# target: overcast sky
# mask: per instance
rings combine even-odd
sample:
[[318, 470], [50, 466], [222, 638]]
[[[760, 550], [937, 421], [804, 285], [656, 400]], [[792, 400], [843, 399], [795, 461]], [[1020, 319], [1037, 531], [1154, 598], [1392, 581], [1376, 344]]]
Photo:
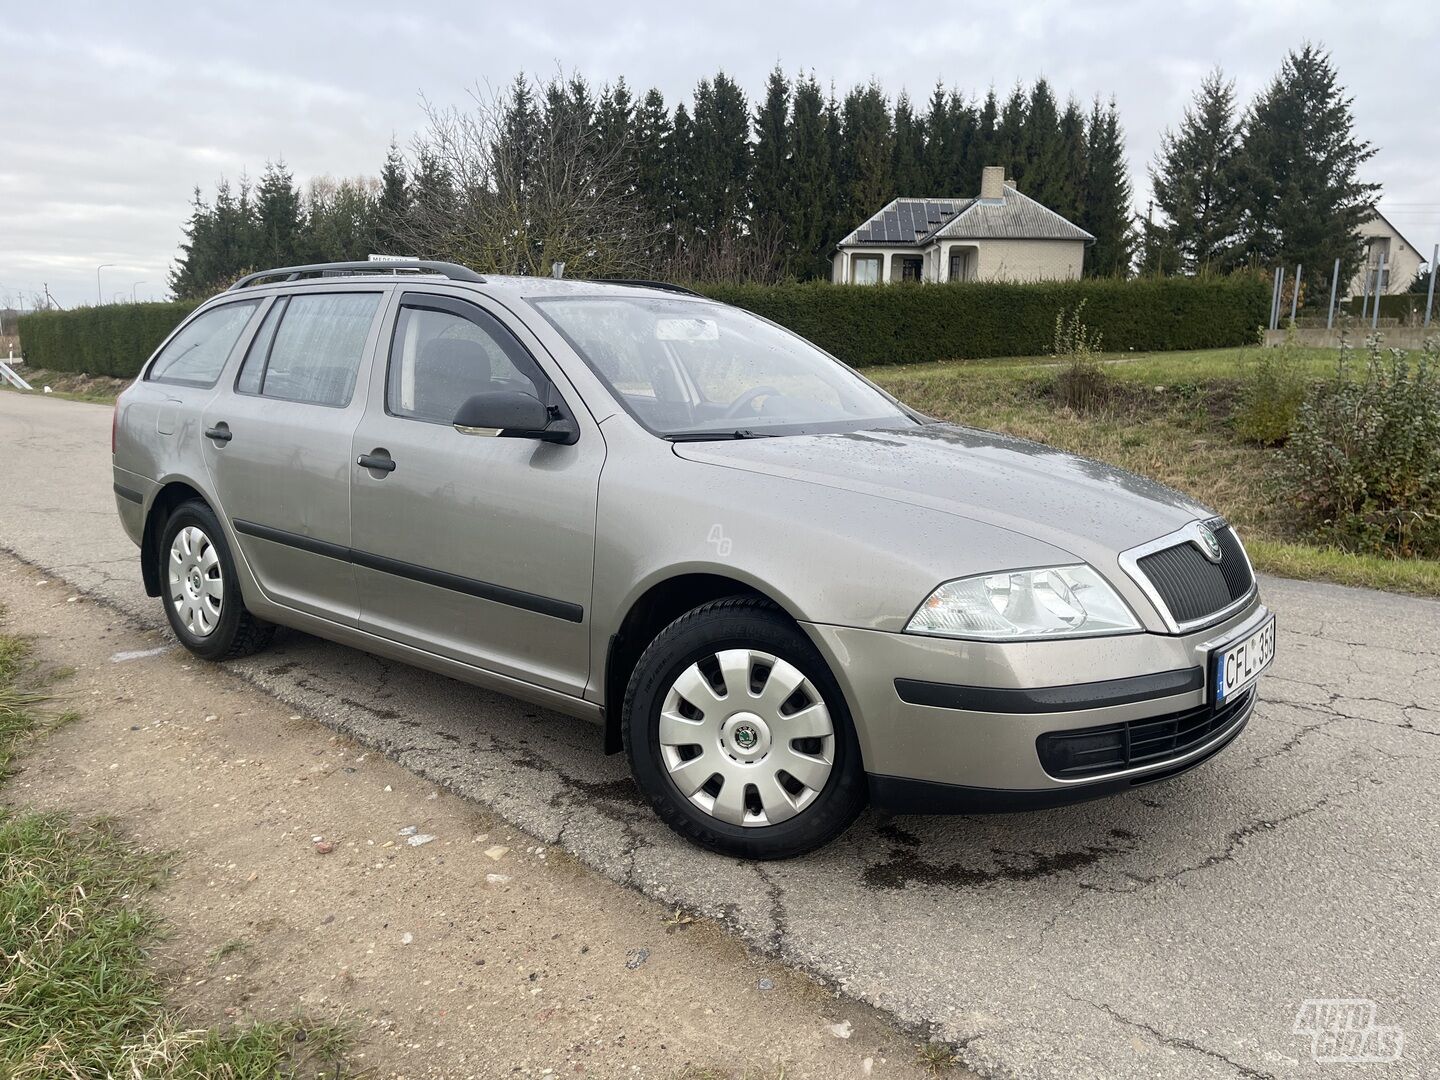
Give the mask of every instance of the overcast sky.
[[129, 4], [8, 4], [0, 20], [0, 300], [49, 288], [63, 305], [95, 301], [97, 264], [102, 298], [163, 296], [194, 186], [262, 171], [266, 160], [283, 157], [302, 181], [313, 175], [375, 174], [393, 134], [404, 144], [420, 122], [420, 94], [442, 104], [460, 101], [475, 82], [505, 83], [517, 72], [581, 71], [596, 87], [621, 75], [638, 91], [658, 85], [670, 105], [718, 67], [737, 79], [754, 101], [771, 66], [810, 70], [841, 88], [874, 78], [892, 95], [902, 88], [924, 100], [937, 79], [975, 94], [1045, 75], [1061, 97], [1116, 96], [1126, 132], [1138, 210], [1149, 192], [1146, 171], [1163, 127], [1174, 124], [1203, 74], [1218, 62], [1235, 78], [1243, 101], [1271, 78], [1285, 52], [1308, 38], [1329, 47], [1355, 102], [1358, 131], [1380, 148], [1366, 175], [1385, 186], [1381, 209], [1424, 252], [1440, 238], [1440, 124], [1435, 115], [1434, 65], [1440, 53], [1440, 3], [1430, 0], [1330, 3], [1325, 0], [1187, 0], [1183, 2], [990, 0], [986, 3], [893, 5], [832, 0], [822, 4], [606, 2], [602, 3], [277, 3], [153, 5]]

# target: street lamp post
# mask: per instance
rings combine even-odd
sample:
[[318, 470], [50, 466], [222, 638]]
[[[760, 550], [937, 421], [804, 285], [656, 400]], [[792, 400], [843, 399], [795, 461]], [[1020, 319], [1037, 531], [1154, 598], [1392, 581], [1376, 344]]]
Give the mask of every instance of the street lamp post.
[[148, 282], [142, 280], [132, 284], [132, 303], [136, 303], [136, 290], [139, 284], [144, 284]]
[[96, 267], [97, 287], [97, 306], [103, 305], [103, 295], [101, 289], [101, 278], [100, 271], [106, 268], [112, 267], [117, 264], [101, 264]]

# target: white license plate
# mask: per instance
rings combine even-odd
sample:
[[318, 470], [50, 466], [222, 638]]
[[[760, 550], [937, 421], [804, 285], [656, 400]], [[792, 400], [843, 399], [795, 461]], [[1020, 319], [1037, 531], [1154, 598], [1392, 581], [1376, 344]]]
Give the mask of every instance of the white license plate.
[[1245, 637], [1212, 652], [1213, 701], [1218, 705], [1229, 699], [1255, 681], [1274, 659], [1276, 632], [1276, 619], [1272, 615], [1264, 625]]

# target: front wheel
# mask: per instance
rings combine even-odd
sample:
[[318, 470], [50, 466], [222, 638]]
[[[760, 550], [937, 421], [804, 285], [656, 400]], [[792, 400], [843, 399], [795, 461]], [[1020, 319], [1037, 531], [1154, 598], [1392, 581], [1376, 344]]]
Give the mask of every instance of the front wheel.
[[622, 725], [633, 774], [662, 820], [694, 843], [725, 854], [758, 859], [790, 858], [816, 849], [846, 830], [865, 804], [866, 783], [853, 727], [842, 693], [817, 649], [796, 625], [765, 600], [735, 596], [704, 605], [675, 620], [656, 637], [639, 660], [627, 690]]
[[194, 499], [177, 507], [166, 522], [158, 553], [161, 563], [162, 598], [170, 626], [182, 644], [192, 653], [206, 660], [222, 660], [248, 655], [267, 646], [273, 636], [274, 627], [254, 617], [244, 606], [231, 553], [218, 520], [206, 504]]

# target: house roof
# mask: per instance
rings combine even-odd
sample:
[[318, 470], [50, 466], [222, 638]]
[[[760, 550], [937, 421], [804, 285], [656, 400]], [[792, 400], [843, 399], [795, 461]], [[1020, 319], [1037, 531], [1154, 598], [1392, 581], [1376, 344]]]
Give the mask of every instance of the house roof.
[[1094, 236], [1007, 184], [1000, 200], [977, 199], [897, 198], [839, 242], [842, 247], [869, 245], [923, 246], [936, 239], [1041, 239], [1091, 242]]
[[950, 220], [974, 200], [967, 199], [896, 198], [846, 238], [842, 243], [883, 244], [888, 245], [921, 243], [939, 227]]
[[1372, 217], [1381, 221], [1388, 227], [1393, 234], [1418, 254], [1423, 261], [1427, 261], [1422, 250], [1402, 234], [1394, 224], [1377, 207], [1372, 210]]

